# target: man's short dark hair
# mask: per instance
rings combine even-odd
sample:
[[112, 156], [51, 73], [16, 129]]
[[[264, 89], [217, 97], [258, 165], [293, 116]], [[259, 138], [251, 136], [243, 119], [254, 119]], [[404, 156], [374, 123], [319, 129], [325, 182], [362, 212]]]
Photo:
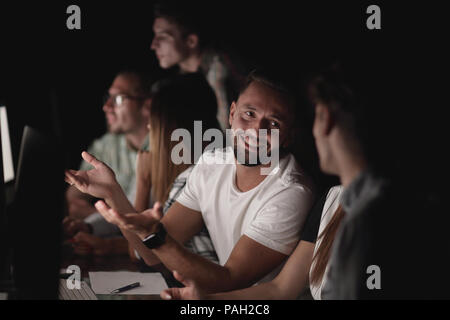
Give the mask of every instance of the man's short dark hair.
[[210, 43], [210, 36], [208, 32], [207, 22], [203, 14], [204, 10], [194, 6], [193, 4], [188, 1], [184, 1], [164, 0], [166, 1], [161, 1], [155, 4], [154, 9], [154, 18], [164, 18], [180, 27], [183, 36], [185, 37], [191, 34], [196, 34], [199, 39], [199, 45], [202, 49]]
[[161, 77], [160, 73], [156, 72], [156, 71], [151, 73], [146, 71], [139, 70], [135, 68], [122, 68], [117, 74], [117, 76], [130, 76], [134, 77], [137, 81], [137, 85], [136, 90], [138, 95], [145, 97], [150, 96], [151, 90], [152, 85]]
[[370, 159], [376, 160], [377, 154], [384, 154], [383, 150], [386, 151], [394, 128], [389, 117], [392, 113], [388, 81], [388, 72], [380, 59], [376, 60], [358, 61], [349, 57], [335, 62], [316, 74], [309, 83], [308, 91], [310, 100], [313, 105], [321, 103], [328, 108], [342, 128], [346, 132], [363, 147], [365, 155]]
[[265, 68], [257, 68], [250, 72], [240, 90], [240, 95], [249, 87], [251, 83], [256, 82], [260, 83], [276, 91], [286, 98], [294, 107], [297, 102], [296, 86], [297, 80], [292, 77], [292, 75], [286, 72], [281, 72], [276, 70]]

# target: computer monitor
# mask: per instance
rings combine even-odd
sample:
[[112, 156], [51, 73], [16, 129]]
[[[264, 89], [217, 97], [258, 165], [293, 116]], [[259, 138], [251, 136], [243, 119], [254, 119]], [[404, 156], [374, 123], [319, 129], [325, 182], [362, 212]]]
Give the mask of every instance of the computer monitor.
[[[5, 189], [5, 185], [3, 175], [3, 149], [2, 130], [0, 130], [0, 141], [2, 145], [0, 148], [0, 292], [4, 291], [5, 283], [9, 277], [8, 270], [9, 263], [8, 254], [9, 250], [8, 249], [6, 231], [7, 233], [6, 218], [6, 210]], [[0, 112], [0, 118], [2, 115]]]
[[12, 250], [12, 270], [14, 285], [16, 289], [15, 299], [57, 299], [58, 277], [60, 265], [61, 237], [61, 227], [63, 212], [64, 168], [61, 148], [54, 137], [47, 136], [30, 127], [26, 126], [23, 133], [19, 157], [18, 168], [15, 183], [15, 196], [12, 211], [9, 217], [9, 227]]
[[0, 120], [1, 142], [2, 153], [3, 171], [3, 177], [5, 184], [14, 180], [14, 170], [13, 159], [12, 155], [10, 138], [9, 129], [8, 123], [7, 110], [5, 106], [0, 106]]

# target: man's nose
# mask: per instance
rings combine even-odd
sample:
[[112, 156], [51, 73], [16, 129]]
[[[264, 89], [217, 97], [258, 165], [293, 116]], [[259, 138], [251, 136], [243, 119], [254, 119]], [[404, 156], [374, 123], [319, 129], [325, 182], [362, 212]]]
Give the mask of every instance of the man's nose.
[[112, 103], [112, 100], [110, 96], [104, 103], [103, 108], [102, 108], [104, 112], [109, 112], [113, 111], [114, 107]]
[[259, 134], [259, 130], [263, 129], [268, 130], [270, 129], [270, 121], [267, 121], [269, 120], [263, 118], [258, 121], [255, 121], [253, 126], [252, 129], [255, 129], [257, 133], [258, 134]]
[[156, 50], [156, 49], [158, 45], [158, 40], [157, 42], [156, 38], [153, 38], [152, 42], [151, 43], [151, 50]]

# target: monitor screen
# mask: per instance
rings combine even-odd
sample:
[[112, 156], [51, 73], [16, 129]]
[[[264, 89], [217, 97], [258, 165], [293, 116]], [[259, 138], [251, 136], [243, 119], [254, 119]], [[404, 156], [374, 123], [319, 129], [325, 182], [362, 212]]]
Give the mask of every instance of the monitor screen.
[[10, 139], [9, 130], [8, 124], [7, 111], [5, 106], [0, 106], [0, 119], [1, 139], [3, 167], [3, 171], [4, 181], [6, 183], [14, 180], [15, 175], [14, 172], [13, 159], [12, 155]]

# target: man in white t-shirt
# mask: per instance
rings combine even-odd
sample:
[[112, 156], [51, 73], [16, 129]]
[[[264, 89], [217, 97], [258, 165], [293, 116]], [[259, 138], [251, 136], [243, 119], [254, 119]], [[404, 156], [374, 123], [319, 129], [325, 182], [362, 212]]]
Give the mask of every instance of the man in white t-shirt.
[[[87, 153], [83, 154], [84, 159], [96, 168], [90, 172], [66, 172], [66, 181], [74, 184], [82, 190], [105, 200], [96, 203], [96, 208], [110, 222], [119, 226], [125, 236], [148, 265], [162, 262], [169, 270], [176, 270], [195, 281], [209, 292], [225, 291], [248, 286], [267, 276], [267, 280], [273, 278], [278, 268], [291, 253], [297, 244], [303, 224], [314, 199], [311, 183], [299, 167], [292, 155], [285, 151], [292, 140], [295, 117], [295, 97], [267, 72], [252, 72], [237, 101], [232, 103], [229, 120], [232, 130], [265, 129], [279, 129], [280, 163], [269, 175], [261, 175], [261, 169], [272, 164], [251, 163], [249, 154], [256, 149], [252, 139], [244, 138], [245, 159], [238, 158], [221, 164], [211, 160], [236, 154], [237, 149], [230, 148], [206, 152], [195, 167], [189, 177], [185, 189], [163, 218], [160, 204], [137, 215], [116, 183], [107, 191], [103, 187], [111, 174], [108, 167]], [[182, 244], [200, 231], [203, 225], [207, 227], [219, 259], [220, 265], [211, 262], [186, 250]], [[267, 136], [267, 150], [274, 151], [271, 147], [271, 137], [270, 132]], [[101, 182], [97, 186], [95, 179]], [[233, 144], [237, 145], [238, 137]]]

